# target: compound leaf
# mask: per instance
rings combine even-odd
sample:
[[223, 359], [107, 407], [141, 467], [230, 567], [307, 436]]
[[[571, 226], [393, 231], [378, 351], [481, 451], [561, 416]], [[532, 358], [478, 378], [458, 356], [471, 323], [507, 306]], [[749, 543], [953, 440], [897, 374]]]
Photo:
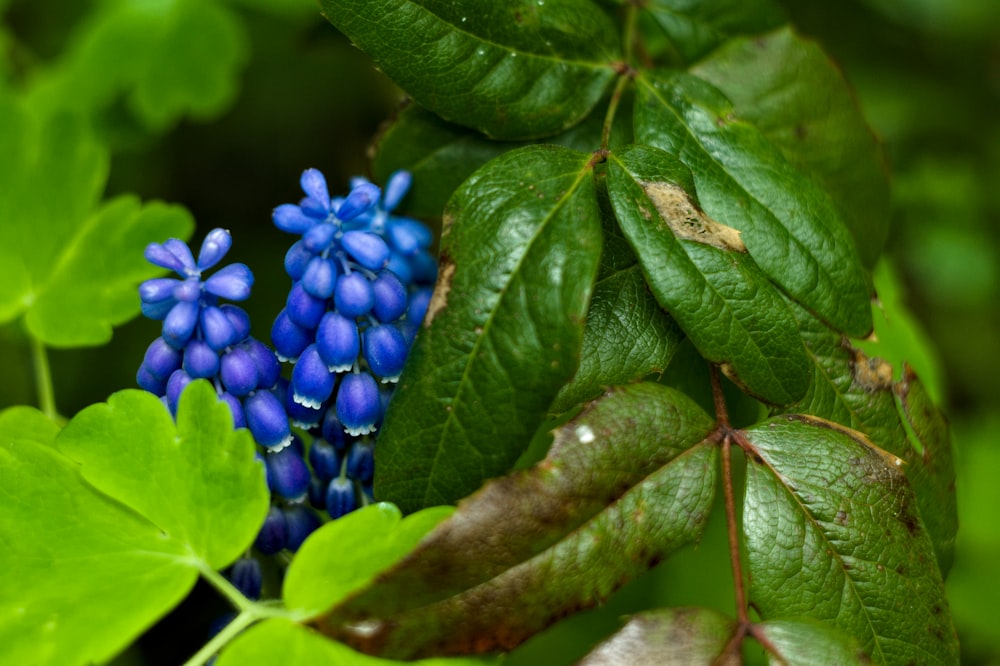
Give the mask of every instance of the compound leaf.
[[701, 665], [736, 666], [740, 661], [734, 654], [732, 659], [719, 660], [739, 626], [735, 621], [711, 609], [690, 607], [652, 610], [631, 616], [623, 628], [592, 650], [577, 666], [616, 666], [627, 663], [637, 666], [682, 666]]
[[584, 320], [601, 250], [601, 228], [590, 155], [558, 147], [533, 146], [508, 152], [480, 169], [455, 193], [446, 211], [438, 282], [423, 325], [391, 403], [380, 438], [375, 481], [377, 497], [396, 503], [405, 513], [431, 505], [452, 503], [478, 487], [484, 479], [507, 471], [527, 445], [560, 387], [577, 371]]
[[861, 338], [871, 332], [870, 286], [853, 241], [829, 195], [821, 187], [787, 161], [780, 151], [754, 126], [735, 116], [732, 104], [716, 88], [686, 73], [663, 79], [645, 75], [639, 77], [635, 114], [636, 140], [675, 155], [692, 171], [700, 204], [710, 218], [738, 230], [751, 256], [769, 277], [796, 300], [838, 330]]
[[734, 39], [692, 68], [690, 72], [714, 85], [732, 101], [735, 115], [760, 129], [791, 163], [816, 176], [823, 187], [831, 196], [854, 239], [861, 259], [868, 268], [873, 267], [887, 237], [890, 212], [888, 171], [881, 149], [841, 72], [816, 43], [802, 38], [788, 26], [765, 35]]
[[754, 396], [773, 404], [785, 404], [801, 398], [809, 384], [809, 365], [793, 316], [783, 299], [746, 251], [738, 232], [707, 217], [692, 198], [691, 176], [686, 167], [668, 154], [650, 147], [636, 146], [611, 156], [608, 166], [608, 187], [617, 217], [659, 302], [670, 313], [705, 358], [721, 365], [726, 374]]
[[751, 581], [751, 602], [764, 618], [803, 616], [831, 622], [854, 638], [876, 663], [956, 664], [959, 648], [932, 545], [918, 512], [916, 498], [901, 468], [904, 461], [874, 446], [858, 433], [813, 416], [779, 416], [742, 432], [749, 449], [744, 524]]
[[510, 649], [571, 611], [592, 606], [683, 544], [697, 538], [707, 520], [713, 499], [717, 446], [706, 437], [714, 430], [714, 421], [683, 394], [658, 384], [642, 383], [613, 390], [590, 405], [581, 414], [557, 430], [548, 457], [534, 467], [487, 483], [481, 490], [459, 503], [457, 511], [429, 534], [414, 551], [364, 589], [316, 622], [323, 632], [371, 653], [401, 658]]
[[449, 0], [320, 0], [326, 17], [377, 63], [382, 70], [417, 101], [447, 120], [479, 130], [498, 139], [524, 139], [556, 134], [583, 119], [597, 103], [615, 74], [615, 62], [621, 59], [615, 25], [591, 0], [521, 0], [499, 3], [453, 2]]
[[81, 475], [95, 488], [137, 512], [168, 535], [184, 544], [190, 557], [202, 559], [208, 566], [219, 570], [234, 561], [252, 542], [267, 513], [269, 498], [262, 464], [254, 459], [256, 446], [248, 430], [234, 430], [231, 413], [208, 382], [193, 382], [181, 395], [176, 427], [169, 412], [157, 396], [141, 390], [123, 390], [112, 395], [106, 403], [95, 404], [81, 411], [62, 431], [56, 441], [61, 452], [81, 464]]

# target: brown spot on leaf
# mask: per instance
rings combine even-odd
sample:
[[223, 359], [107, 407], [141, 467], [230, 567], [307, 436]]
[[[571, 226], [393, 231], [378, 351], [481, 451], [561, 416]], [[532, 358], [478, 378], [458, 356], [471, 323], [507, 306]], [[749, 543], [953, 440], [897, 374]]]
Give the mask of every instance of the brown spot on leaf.
[[436, 285], [427, 309], [423, 324], [425, 328], [430, 326], [437, 314], [446, 307], [448, 295], [450, 291], [453, 277], [456, 269], [455, 263], [446, 255], [442, 254], [439, 275]]
[[835, 522], [840, 525], [844, 526], [848, 525], [849, 521], [849, 517], [848, 513], [842, 510], [838, 510], [835, 517]]
[[859, 350], [852, 349], [851, 369], [855, 382], [867, 392], [871, 393], [892, 389], [893, 368], [889, 363], [878, 357], [869, 357]]
[[662, 218], [677, 238], [706, 244], [728, 251], [746, 252], [746, 248], [740, 237], [740, 231], [713, 221], [695, 204], [683, 189], [674, 183], [647, 181], [640, 183], [649, 199], [654, 205]]
[[800, 140], [804, 140], [808, 133], [807, 128], [802, 124], [800, 123], [795, 126], [794, 131], [796, 138]]

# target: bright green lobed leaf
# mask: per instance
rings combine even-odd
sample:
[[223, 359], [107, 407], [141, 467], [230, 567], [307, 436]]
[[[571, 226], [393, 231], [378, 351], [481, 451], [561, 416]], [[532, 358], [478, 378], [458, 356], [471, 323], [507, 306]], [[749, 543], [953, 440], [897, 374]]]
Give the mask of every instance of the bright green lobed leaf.
[[[0, 659], [1, 663], [64, 666], [106, 662], [184, 598], [199, 575], [184, 543], [84, 482], [75, 465], [52, 447], [53, 431], [39, 417], [24, 410], [5, 410], [0, 427], [0, 588]], [[27, 440], [20, 437], [34, 430], [34, 436]]]
[[635, 108], [636, 140], [677, 156], [693, 173], [700, 205], [711, 218], [738, 230], [751, 256], [772, 280], [795, 299], [837, 329], [860, 338], [871, 332], [870, 286], [853, 241], [830, 198], [819, 185], [789, 163], [756, 127], [736, 117], [731, 103], [717, 89], [690, 75], [678, 74], [666, 79], [643, 75], [637, 79], [638, 90]]
[[690, 63], [697, 60], [736, 35], [763, 33], [782, 24], [786, 19], [783, 11], [771, 0], [703, 0], [699, 2], [688, 0], [649, 0], [641, 6], [643, 11], [664, 34], [668, 42], [665, 55], [678, 64]]
[[754, 396], [769, 403], [786, 404], [800, 398], [809, 386], [809, 364], [793, 316], [785, 302], [747, 252], [737, 232], [706, 217], [692, 198], [691, 176], [686, 167], [670, 155], [650, 147], [636, 146], [611, 156], [608, 165], [608, 188], [621, 228], [639, 258], [644, 274], [659, 302], [670, 313], [705, 358], [721, 365], [727, 375]]
[[247, 429], [234, 430], [231, 412], [208, 382], [195, 381], [181, 395], [176, 424], [159, 398], [142, 390], [123, 390], [112, 395], [107, 402], [86, 407], [63, 430], [57, 440], [60, 451], [80, 463], [82, 476], [96, 488], [142, 515], [172, 538], [184, 544], [191, 558], [198, 558], [214, 569], [221, 569], [236, 559], [253, 541], [269, 508], [269, 497], [262, 464], [255, 459], [255, 442]]
[[615, 76], [615, 63], [621, 59], [616, 27], [609, 17], [589, 0], [521, 0], [499, 3], [453, 2], [449, 0], [320, 0], [326, 18], [376, 61], [379, 67], [418, 102], [446, 119], [502, 139], [525, 139], [555, 134], [575, 124], [590, 112]]
[[283, 585], [283, 597], [286, 607], [304, 619], [309, 619], [330, 608], [353, 593], [368, 586], [378, 573], [388, 568], [410, 551], [427, 532], [453, 512], [453, 507], [447, 506], [424, 509], [403, 519], [400, 510], [389, 503], [378, 503], [364, 508], [328, 523], [315, 532], [304, 542], [287, 570]]
[[631, 616], [623, 628], [599, 645], [577, 664], [577, 666], [619, 666], [626, 663], [635, 666], [692, 666], [716, 664], [720, 666], [735, 666], [736, 660], [719, 660], [727, 645], [736, 633], [738, 626], [735, 621], [711, 609], [690, 607], [651, 610]]
[[461, 502], [455, 514], [432, 531], [411, 554], [317, 624], [326, 633], [372, 653], [399, 658], [510, 649], [569, 612], [592, 606], [682, 545], [699, 537], [710, 513], [714, 491], [717, 447], [707, 436], [715, 429], [714, 421], [683, 394], [652, 382], [614, 389], [558, 430], [547, 458], [534, 467], [487, 483], [481, 490]]
[[375, 484], [378, 498], [397, 503], [405, 513], [431, 505], [452, 503], [476, 489], [486, 478], [507, 472], [526, 447], [560, 387], [574, 375], [579, 357], [583, 325], [601, 250], [600, 220], [590, 155], [563, 148], [535, 146], [508, 152], [481, 169], [456, 192], [446, 212], [438, 282], [425, 319], [389, 408], [379, 440]]
[[61, 427], [42, 412], [32, 407], [26, 406], [14, 406], [0, 411], [0, 442], [13, 442], [19, 440], [24, 440], [51, 446]]
[[872, 663], [870, 657], [862, 650], [854, 639], [833, 627], [819, 622], [799, 619], [795, 620], [773, 620], [757, 624], [756, 628], [778, 651], [780, 658], [770, 653], [768, 663], [774, 666], [812, 666], [816, 664], [824, 664], [840, 666], [865, 666]]
[[[282, 619], [269, 619], [250, 628], [242, 633], [222, 651], [217, 662], [218, 666], [284, 666], [294, 664], [322, 664], [326, 666], [391, 666], [404, 664], [400, 662], [361, 654], [340, 643], [329, 640], [302, 625]], [[404, 663], [415, 666], [487, 666], [501, 662], [499, 657], [463, 657], [450, 659], [436, 658]]]
[[61, 115], [43, 121], [30, 117], [20, 106], [0, 102], [0, 152], [6, 157], [0, 168], [0, 269], [0, 323], [25, 313], [29, 331], [44, 343], [61, 346], [94, 345], [109, 341], [112, 326], [125, 322], [139, 312], [138, 283], [163, 272], [143, 259], [145, 245], [170, 237], [188, 237], [195, 226], [189, 214], [181, 208], [153, 202], [143, 207], [132, 197], [120, 197], [97, 208], [107, 175], [108, 157], [104, 148], [87, 135], [81, 120]]
[[787, 26], [766, 35], [733, 40], [691, 69], [692, 73], [714, 85], [732, 101], [734, 114], [757, 127], [792, 164], [813, 175], [831, 196], [854, 239], [860, 256], [867, 268], [874, 266], [887, 237], [890, 213], [888, 170], [880, 145], [864, 119], [856, 99], [840, 71], [816, 43], [801, 37]]
[[831, 622], [855, 638], [876, 663], [955, 664], [958, 658], [958, 645], [933, 548], [920, 517], [913, 492], [901, 468], [904, 461], [875, 447], [857, 433], [814, 416], [779, 416], [742, 432], [749, 447], [744, 523], [751, 587], [751, 602], [764, 618], [803, 616]]

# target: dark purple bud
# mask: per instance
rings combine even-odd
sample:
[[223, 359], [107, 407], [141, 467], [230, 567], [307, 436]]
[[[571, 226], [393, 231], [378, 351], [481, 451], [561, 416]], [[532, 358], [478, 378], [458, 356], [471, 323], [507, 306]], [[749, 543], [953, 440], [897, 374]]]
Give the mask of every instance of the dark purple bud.
[[299, 206], [292, 204], [283, 204], [274, 209], [272, 215], [272, 219], [276, 227], [285, 232], [301, 235], [317, 223], [315, 219], [305, 214]]
[[156, 321], [164, 320], [177, 302], [175, 299], [172, 298], [154, 303], [141, 302], [141, 312], [147, 318]]
[[310, 482], [310, 486], [308, 492], [308, 496], [309, 504], [314, 508], [318, 510], [326, 510], [326, 493], [329, 480], [322, 480], [313, 476]]
[[166, 390], [166, 395], [169, 408], [172, 414], [176, 415], [177, 408], [180, 396], [185, 388], [193, 379], [182, 369], [178, 369], [172, 373], [167, 383]]
[[336, 214], [337, 218], [346, 221], [353, 219], [366, 212], [376, 205], [380, 197], [381, 193], [378, 187], [371, 183], [367, 182], [362, 182], [352, 189], [352, 190], [336, 210]]
[[332, 519], [337, 519], [353, 511], [357, 508], [357, 501], [355, 495], [353, 484], [349, 479], [338, 477], [331, 480], [327, 488], [326, 497], [326, 508]]
[[272, 506], [269, 511], [262, 527], [256, 538], [254, 545], [262, 554], [273, 555], [284, 549], [287, 543], [287, 523], [283, 511], [276, 506]]
[[347, 275], [342, 275], [337, 281], [334, 294], [334, 301], [336, 309], [342, 316], [350, 318], [362, 316], [368, 313], [374, 305], [374, 293], [370, 281], [360, 273], [354, 272]]
[[249, 297], [254, 280], [253, 274], [245, 264], [235, 263], [224, 267], [206, 280], [204, 284], [205, 290], [213, 295], [235, 301], [242, 301]]
[[332, 297], [337, 276], [336, 266], [329, 260], [319, 256], [315, 256], [310, 260], [300, 283], [307, 293], [318, 299], [327, 299]]
[[287, 415], [281, 403], [270, 391], [256, 391], [244, 400], [244, 411], [247, 424], [257, 443], [269, 449], [276, 450], [286, 447], [291, 443], [291, 434]]
[[230, 581], [247, 599], [256, 600], [260, 598], [262, 587], [262, 573], [259, 561], [255, 558], [247, 557], [238, 560], [234, 563], [227, 576]]
[[315, 255], [321, 254], [329, 248], [333, 242], [337, 229], [333, 224], [327, 223], [322, 223], [313, 227], [303, 235], [302, 242], [305, 248]]
[[418, 326], [423, 321], [433, 293], [433, 289], [428, 287], [424, 287], [416, 290], [411, 294], [406, 315], [408, 320]]
[[256, 366], [258, 375], [257, 389], [270, 389], [274, 387], [280, 375], [280, 364], [274, 353], [267, 345], [253, 337], [248, 337], [242, 346], [252, 358]]
[[318, 203], [329, 202], [330, 198], [328, 191], [327, 183], [323, 174], [318, 170], [314, 168], [310, 168], [304, 171], [300, 179], [300, 185], [304, 193], [310, 198]]
[[293, 552], [297, 551], [308, 536], [320, 526], [321, 521], [314, 511], [304, 506], [298, 505], [284, 508], [288, 534], [287, 549]]
[[246, 423], [244, 411], [241, 403], [238, 398], [227, 392], [223, 392], [219, 396], [220, 401], [225, 402], [230, 408], [233, 419], [235, 429], [246, 428]]
[[303, 429], [309, 429], [315, 427], [320, 423], [323, 412], [322, 406], [318, 408], [309, 407], [298, 403], [294, 401], [294, 392], [286, 389], [283, 403], [289, 418], [292, 424]]
[[390, 252], [389, 248], [385, 241], [378, 235], [367, 231], [354, 230], [345, 232], [341, 238], [340, 242], [345, 251], [360, 265], [371, 270], [377, 270], [383, 268], [389, 260]]
[[218, 374], [220, 365], [218, 354], [208, 344], [201, 340], [191, 340], [183, 352], [183, 368], [193, 379], [204, 378], [211, 378]]
[[316, 348], [320, 356], [330, 372], [341, 372], [351, 369], [357, 360], [360, 349], [360, 339], [356, 322], [352, 319], [348, 319], [335, 312], [329, 312], [324, 315], [316, 332]]
[[301, 327], [310, 330], [315, 330], [327, 309], [326, 300], [312, 296], [306, 291], [301, 282], [295, 282], [290, 290], [287, 298], [285, 311], [290, 320]]
[[301, 354], [292, 372], [291, 383], [294, 401], [307, 407], [318, 409], [332, 395], [334, 386], [334, 375], [330, 373], [325, 362], [321, 358], [315, 345], [309, 345]]
[[346, 448], [348, 444], [348, 438], [345, 432], [343, 425], [337, 417], [334, 408], [326, 410], [322, 423], [321, 430], [322, 438], [333, 446], [338, 451], [343, 452]]
[[385, 323], [397, 320], [407, 311], [408, 296], [406, 288], [395, 274], [384, 270], [379, 272], [372, 284], [374, 296], [373, 314], [380, 321]]
[[386, 185], [383, 200], [383, 210], [390, 212], [395, 209], [409, 190], [412, 182], [412, 176], [410, 172], [401, 170], [396, 172], [391, 175]]
[[155, 376], [148, 368], [144, 361], [138, 369], [136, 376], [136, 381], [139, 387], [155, 395], [160, 396], [165, 393], [167, 384], [167, 378]]
[[432, 285], [436, 281], [437, 275], [437, 261], [428, 251], [420, 251], [419, 252], [407, 258], [411, 269], [414, 283]]
[[353, 445], [347, 455], [346, 468], [346, 472], [348, 476], [362, 483], [367, 483], [372, 480], [374, 471], [374, 459], [373, 446], [362, 442], [358, 442]]
[[148, 347], [144, 356], [143, 365], [154, 378], [166, 380], [176, 370], [181, 367], [183, 357], [181, 352], [167, 344], [162, 338], [158, 337]]
[[276, 452], [269, 452], [264, 455], [266, 465], [268, 486], [273, 493], [290, 500], [297, 500], [304, 497], [310, 482], [310, 472], [303, 458], [291, 445]]
[[378, 384], [372, 375], [364, 372], [348, 374], [342, 378], [335, 402], [336, 414], [348, 434], [356, 436], [370, 433], [374, 431], [377, 423], [381, 417], [381, 406], [379, 395]]
[[232, 238], [229, 231], [221, 228], [215, 228], [206, 235], [199, 252], [197, 267], [200, 270], [205, 270], [214, 266], [224, 257], [231, 247], [232, 243]]
[[305, 348], [313, 342], [313, 332], [294, 323], [287, 314], [287, 309], [282, 309], [277, 316], [271, 330], [271, 341], [280, 360], [296, 360]]
[[228, 392], [238, 397], [242, 397], [257, 389], [259, 378], [257, 366], [252, 356], [244, 349], [236, 347], [223, 354], [221, 358], [218, 373], [223, 385]]
[[294, 243], [285, 254], [284, 266], [287, 274], [294, 280], [300, 280], [304, 272], [307, 264], [314, 254], [307, 249], [301, 240]]
[[325, 481], [330, 479], [339, 474], [342, 461], [337, 449], [331, 444], [325, 440], [317, 438], [313, 440], [309, 450], [308, 458], [313, 471], [317, 477]]
[[392, 325], [380, 325], [369, 327], [364, 334], [364, 356], [372, 372], [384, 381], [394, 382], [398, 379], [407, 358], [408, 348], [407, 341], [399, 329]]
[[178, 302], [165, 317], [162, 329], [162, 337], [168, 344], [176, 349], [182, 349], [191, 337], [198, 323], [199, 305], [195, 302]]

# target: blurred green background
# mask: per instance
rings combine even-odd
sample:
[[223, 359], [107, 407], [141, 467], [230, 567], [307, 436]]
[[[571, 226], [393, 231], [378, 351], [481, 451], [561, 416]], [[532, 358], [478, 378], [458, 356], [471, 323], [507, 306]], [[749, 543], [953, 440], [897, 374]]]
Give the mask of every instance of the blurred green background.
[[[215, 225], [231, 229], [235, 240], [229, 259], [250, 264], [258, 278], [248, 309], [262, 338], [288, 290], [281, 259], [290, 240], [270, 225], [271, 208], [298, 198], [298, 174], [311, 165], [325, 171], [333, 191], [345, 190], [350, 175], [366, 172], [366, 149], [381, 124], [392, 116], [402, 97], [349, 42], [321, 18], [313, 0], [0, 0], [0, 94], [22, 95], [40, 113], [59, 108], [84, 113], [113, 150], [107, 196], [125, 192], [186, 205], [200, 224], [194, 241]], [[966, 664], [1000, 664], [1000, 533], [992, 514], [1000, 505], [1000, 387], [1000, 241], [1000, 3], [996, 0], [785, 0], [786, 9], [801, 32], [820, 41], [842, 67], [877, 135], [884, 141], [893, 179], [893, 217], [887, 257], [899, 272], [906, 301], [935, 346], [956, 448], [960, 521], [956, 563], [947, 584]], [[722, 520], [713, 520], [703, 541], [626, 588], [604, 609], [584, 614], [527, 643], [509, 663], [535, 664], [544, 653], [549, 664], [572, 662], [625, 611], [665, 604], [709, 604], [732, 613], [731, 587]], [[158, 325], [139, 319], [118, 329], [110, 346], [50, 352], [60, 411], [69, 415], [121, 388], [134, 386], [134, 372]], [[193, 618], [206, 624], [225, 608], [208, 593], [200, 591], [122, 660], [137, 663], [177, 663], [201, 644], [203, 637], [175, 638]], [[30, 357], [19, 325], [0, 326], [0, 407], [36, 403]]]

